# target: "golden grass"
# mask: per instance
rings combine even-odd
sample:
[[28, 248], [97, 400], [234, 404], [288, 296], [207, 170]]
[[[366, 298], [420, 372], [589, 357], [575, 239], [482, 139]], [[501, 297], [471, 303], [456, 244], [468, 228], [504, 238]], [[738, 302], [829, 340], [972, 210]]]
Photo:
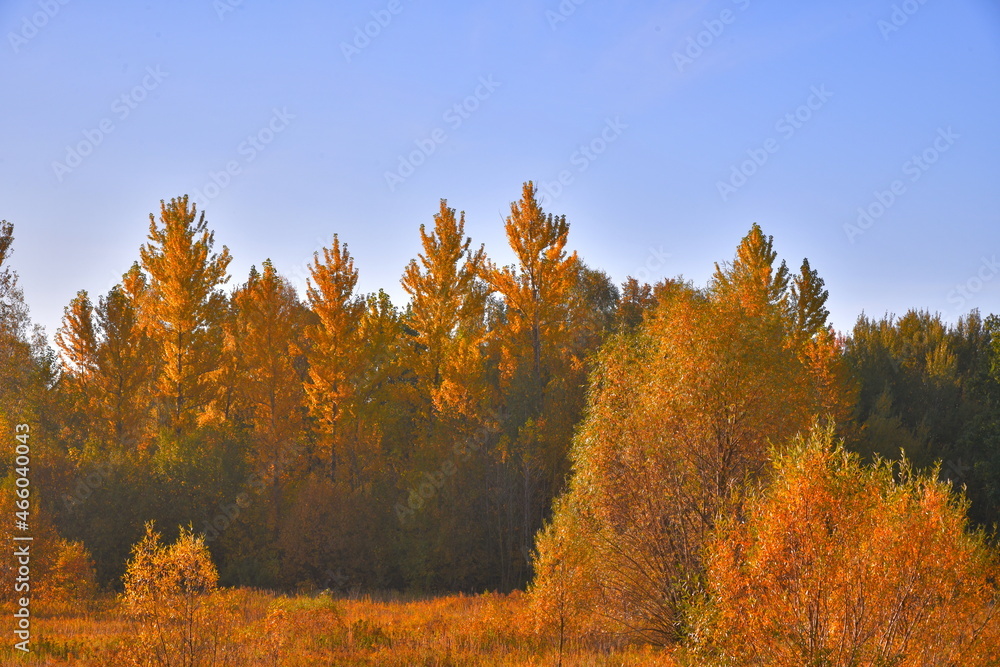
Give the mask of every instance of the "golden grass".
[[[678, 665], [669, 652], [643, 646], [568, 639], [560, 657], [557, 638], [536, 634], [523, 594], [436, 597], [429, 599], [407, 599], [396, 596], [339, 600], [327, 594], [291, 597], [244, 589], [224, 591], [220, 599], [218, 617], [206, 631], [218, 633], [222, 649], [213, 661], [198, 664], [264, 666], [440, 666], [463, 665], [508, 666], [562, 665], [566, 667], [603, 666]], [[26, 656], [12, 649], [13, 641], [0, 648], [0, 665], [94, 666], [143, 665], [150, 654], [135, 642], [136, 628], [114, 598], [104, 598], [87, 607], [40, 608], [33, 619], [32, 653]]]

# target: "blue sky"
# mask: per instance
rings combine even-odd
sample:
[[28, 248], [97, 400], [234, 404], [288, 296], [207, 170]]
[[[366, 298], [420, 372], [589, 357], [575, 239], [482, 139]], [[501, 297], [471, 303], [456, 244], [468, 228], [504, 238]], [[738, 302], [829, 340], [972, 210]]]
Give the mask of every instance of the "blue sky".
[[11, 0], [0, 3], [0, 82], [4, 123], [0, 124], [0, 217], [15, 223], [15, 267], [35, 318], [52, 334], [75, 291], [106, 292], [135, 259], [160, 200], [187, 193], [201, 199], [217, 241], [233, 253], [231, 287], [243, 281], [250, 266], [268, 258], [301, 289], [312, 253], [338, 232], [356, 258], [362, 292], [384, 288], [402, 305], [399, 276], [419, 248], [417, 226], [431, 222], [441, 197], [467, 214], [467, 232], [498, 262], [511, 261], [500, 220], [529, 178], [541, 186], [547, 211], [568, 215], [571, 247], [619, 283], [629, 274], [655, 280], [680, 274], [702, 285], [717, 261], [727, 260], [753, 222], [759, 222], [794, 269], [806, 256], [827, 282], [834, 325], [848, 330], [862, 311], [875, 315], [923, 306], [952, 320], [972, 308], [1000, 313], [1000, 168], [1000, 5], [990, 0], [844, 0], [833, 4], [747, 0], [668, 2], [514, 0], [505, 3], [381, 0], [347, 3], [208, 0], [179, 3], [63, 0]]

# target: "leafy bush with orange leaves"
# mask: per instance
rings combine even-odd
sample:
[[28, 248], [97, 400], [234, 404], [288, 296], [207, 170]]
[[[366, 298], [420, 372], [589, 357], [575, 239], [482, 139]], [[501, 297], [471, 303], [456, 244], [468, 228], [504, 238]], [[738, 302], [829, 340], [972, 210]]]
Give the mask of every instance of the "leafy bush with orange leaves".
[[673, 281], [657, 287], [657, 304], [635, 332], [613, 336], [593, 361], [586, 416], [576, 432], [572, 452], [573, 472], [568, 491], [555, 506], [552, 522], [539, 536], [533, 597], [544, 622], [562, 638], [566, 631], [623, 633], [658, 644], [682, 641], [689, 632], [689, 608], [701, 596], [704, 573], [704, 547], [719, 517], [735, 513], [747, 484], [767, 474], [769, 442], [784, 443], [809, 426], [816, 414], [836, 416], [849, 412], [853, 397], [845, 378], [838, 343], [826, 327], [825, 293], [821, 280], [805, 261], [800, 276], [790, 276], [784, 262], [776, 267], [772, 242], [756, 224], [738, 247], [735, 261], [719, 268], [707, 289]]
[[880, 461], [867, 467], [834, 440], [832, 431], [815, 428], [808, 438], [798, 438], [790, 452], [775, 455], [773, 481], [748, 499], [742, 512], [722, 523], [708, 546], [707, 599], [697, 637], [714, 663], [740, 665], [996, 665], [1000, 642], [996, 555], [986, 546], [983, 534], [967, 531], [967, 501], [931, 475], [916, 475], [908, 465]]
[[82, 542], [60, 539], [55, 542], [51, 568], [39, 583], [39, 596], [51, 607], [57, 605], [84, 605], [93, 600], [98, 590], [95, 566], [91, 555]]
[[162, 666], [174, 665], [232, 664], [225, 660], [228, 630], [222, 600], [216, 595], [218, 576], [202, 536], [195, 536], [190, 529], [182, 529], [176, 542], [171, 545], [162, 545], [160, 536], [149, 521], [143, 539], [133, 547], [131, 560], [128, 564], [124, 578], [125, 590], [123, 602], [126, 612], [136, 623], [136, 642], [132, 656], [132, 664]]

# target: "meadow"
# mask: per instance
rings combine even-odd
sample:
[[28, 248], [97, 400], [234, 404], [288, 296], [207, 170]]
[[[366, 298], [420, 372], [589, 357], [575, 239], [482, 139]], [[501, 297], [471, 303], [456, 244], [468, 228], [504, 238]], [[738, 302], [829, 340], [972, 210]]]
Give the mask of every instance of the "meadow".
[[10, 641], [0, 653], [4, 665], [99, 666], [175, 664], [273, 666], [344, 665], [356, 666], [535, 665], [607, 665], [628, 666], [677, 664], [669, 652], [647, 646], [593, 638], [567, 638], [560, 652], [558, 637], [537, 632], [532, 624], [526, 596], [520, 593], [509, 594], [457, 595], [420, 599], [393, 594], [337, 597], [328, 591], [290, 596], [249, 589], [220, 590], [210, 613], [195, 621], [199, 628], [196, 643], [177, 642], [166, 656], [169, 662], [158, 662], [136, 621], [129, 616], [120, 597], [104, 594], [92, 601], [43, 605], [34, 619], [32, 651], [26, 655], [14, 650]]

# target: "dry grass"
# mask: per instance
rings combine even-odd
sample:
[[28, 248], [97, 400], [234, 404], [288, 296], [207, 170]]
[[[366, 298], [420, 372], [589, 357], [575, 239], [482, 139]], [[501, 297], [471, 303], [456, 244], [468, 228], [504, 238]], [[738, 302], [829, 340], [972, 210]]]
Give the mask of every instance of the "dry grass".
[[[222, 650], [203, 665], [292, 666], [343, 665], [347, 666], [548, 665], [581, 666], [588, 665], [676, 665], [670, 654], [646, 646], [620, 645], [570, 639], [560, 657], [556, 638], [536, 634], [523, 594], [508, 595], [451, 596], [428, 599], [406, 599], [394, 596], [339, 599], [326, 595], [287, 597], [260, 591], [232, 590], [220, 594], [217, 617], [206, 631], [218, 634]], [[33, 620], [32, 653], [25, 657], [12, 649], [12, 641], [0, 649], [0, 664], [61, 666], [70, 665], [106, 667], [149, 664], [149, 651], [136, 643], [137, 629], [114, 598], [103, 598], [85, 608], [79, 605], [48, 609], [39, 608]]]

